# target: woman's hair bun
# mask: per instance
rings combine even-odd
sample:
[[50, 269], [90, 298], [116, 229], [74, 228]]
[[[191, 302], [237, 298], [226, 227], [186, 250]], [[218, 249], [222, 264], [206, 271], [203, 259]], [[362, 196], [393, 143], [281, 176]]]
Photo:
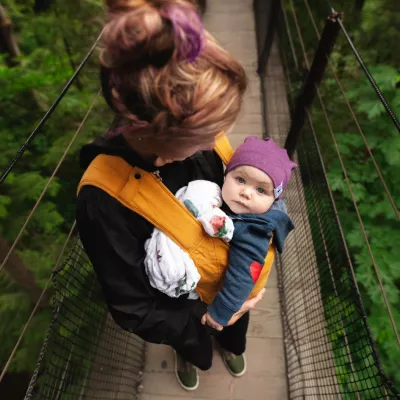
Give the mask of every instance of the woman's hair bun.
[[204, 44], [204, 30], [200, 19], [193, 4], [187, 0], [106, 0], [108, 11], [108, 18], [103, 35], [103, 41], [104, 51], [102, 57], [103, 65], [112, 68], [117, 68], [126, 66], [139, 68], [150, 64], [162, 68], [174, 55], [179, 60], [193, 61], [202, 51]]
[[106, 7], [109, 11], [116, 10], [120, 10], [139, 7], [143, 6], [148, 5], [156, 7], [162, 7], [167, 3], [171, 4], [172, 3], [177, 3], [182, 4], [184, 1], [188, 5], [200, 8], [198, 1], [194, 0], [105, 0]]

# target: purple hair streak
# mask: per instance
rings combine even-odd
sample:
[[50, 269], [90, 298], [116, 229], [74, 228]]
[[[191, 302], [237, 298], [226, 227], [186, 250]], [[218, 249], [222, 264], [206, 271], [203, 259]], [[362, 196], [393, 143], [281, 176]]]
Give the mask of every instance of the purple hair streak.
[[185, 60], [192, 62], [200, 55], [204, 47], [204, 27], [201, 21], [200, 17], [196, 11], [182, 6], [178, 4], [168, 4], [163, 8], [162, 15], [170, 20], [172, 24], [177, 40], [178, 54], [179, 60]]

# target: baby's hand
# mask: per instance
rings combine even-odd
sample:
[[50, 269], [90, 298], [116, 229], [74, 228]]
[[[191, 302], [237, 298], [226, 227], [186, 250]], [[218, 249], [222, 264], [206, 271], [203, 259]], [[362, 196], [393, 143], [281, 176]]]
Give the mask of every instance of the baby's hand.
[[219, 331], [221, 331], [223, 330], [223, 326], [217, 323], [208, 312], [205, 314], [204, 314], [201, 320], [201, 322], [204, 326], [207, 322], [207, 326], [208, 325]]

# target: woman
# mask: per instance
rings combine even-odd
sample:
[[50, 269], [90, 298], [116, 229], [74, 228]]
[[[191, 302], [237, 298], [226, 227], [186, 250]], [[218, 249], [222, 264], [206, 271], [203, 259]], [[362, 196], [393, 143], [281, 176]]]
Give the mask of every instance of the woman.
[[[103, 37], [101, 81], [105, 98], [116, 114], [116, 128], [81, 150], [81, 165], [86, 169], [97, 155], [104, 154], [121, 157], [128, 163], [150, 172], [156, 171], [170, 191], [174, 193], [189, 182], [198, 179], [205, 179], [223, 185], [223, 165], [213, 150], [216, 136], [221, 132], [230, 130], [239, 112], [247, 83], [245, 73], [241, 65], [217, 43], [203, 27], [194, 5], [187, 0], [107, 0], [108, 18]], [[199, 382], [196, 367], [205, 370], [211, 367], [212, 360], [211, 329], [201, 324], [201, 319], [207, 310], [206, 305], [200, 301], [187, 300], [186, 296], [175, 299], [167, 297], [150, 286], [144, 267], [144, 243], [151, 235], [154, 227], [142, 217], [124, 206], [104, 191], [94, 186], [84, 186], [77, 199], [77, 222], [82, 242], [98, 276], [110, 312], [118, 325], [150, 342], [169, 344], [176, 352], [176, 372], [179, 382], [185, 389], [195, 390]], [[230, 326], [216, 335], [226, 364], [231, 373], [238, 376], [245, 372], [244, 354], [249, 317], [247, 312], [262, 298], [262, 293], [246, 303], [230, 322]]]

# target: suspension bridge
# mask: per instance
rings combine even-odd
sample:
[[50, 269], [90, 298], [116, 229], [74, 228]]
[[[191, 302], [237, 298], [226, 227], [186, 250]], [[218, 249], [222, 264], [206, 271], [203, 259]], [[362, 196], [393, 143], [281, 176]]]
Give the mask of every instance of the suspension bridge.
[[[326, 69], [330, 69], [329, 58], [338, 36], [343, 36], [387, 111], [386, 118], [391, 119], [396, 129], [400, 127], [395, 115], [348, 35], [339, 13], [327, 6], [325, 27], [322, 32], [307, 0], [295, 3], [291, 0], [209, 0], [204, 16], [204, 25], [244, 66], [249, 77], [249, 88], [245, 98], [243, 112], [228, 139], [235, 148], [247, 135], [268, 136], [287, 149], [299, 166], [287, 190], [286, 199], [289, 213], [296, 227], [287, 240], [285, 253], [277, 259], [267, 286], [267, 293], [255, 310], [251, 312], [247, 354], [248, 373], [239, 379], [230, 377], [215, 348], [213, 369], [200, 373], [200, 388], [193, 393], [185, 393], [175, 381], [172, 349], [166, 346], [150, 344], [116, 326], [107, 311], [94, 273], [73, 225], [43, 293], [54, 283], [52, 319], [34, 372], [25, 399], [132, 399], [153, 400], [190, 399], [270, 399], [400, 399], [400, 395], [381, 363], [355, 275], [354, 261], [349, 251], [321, 154], [321, 150], [310, 110], [312, 102], [319, 103], [326, 120], [326, 128], [335, 144], [335, 136], [323, 98], [318, 87]], [[96, 47], [97, 41], [55, 103], [26, 141], [1, 177], [2, 183], [49, 118]], [[400, 347], [398, 331], [361, 216], [357, 212], [366, 247], [371, 251], [371, 263], [389, 322]], [[395, 216], [399, 219], [399, 213], [337, 74], [331, 69], [335, 81], [372, 159]], [[305, 10], [315, 31], [316, 46], [313, 57], [306, 51], [302, 34], [302, 22], [298, 16], [299, 7]], [[336, 155], [343, 168], [343, 178], [352, 195], [353, 191], [339, 148], [335, 146]], [[300, 74], [302, 67], [306, 72], [302, 88], [294, 89], [293, 72]], [[4, 267], [31, 218], [30, 214], [0, 268]], [[19, 341], [4, 368], [1, 379], [12, 362]], [[70, 142], [53, 173], [52, 179], [68, 153]], [[91, 107], [71, 141], [81, 132]], [[31, 213], [33, 213], [47, 190], [47, 184]], [[29, 329], [29, 319], [20, 337]], [[351, 194], [356, 210], [358, 204]], [[94, 103], [100, 94], [94, 93]]]

